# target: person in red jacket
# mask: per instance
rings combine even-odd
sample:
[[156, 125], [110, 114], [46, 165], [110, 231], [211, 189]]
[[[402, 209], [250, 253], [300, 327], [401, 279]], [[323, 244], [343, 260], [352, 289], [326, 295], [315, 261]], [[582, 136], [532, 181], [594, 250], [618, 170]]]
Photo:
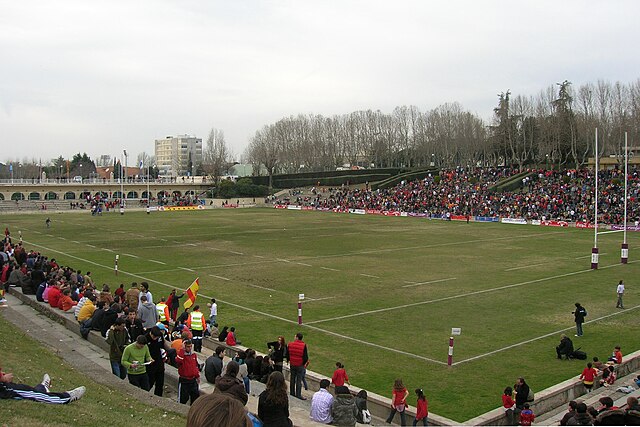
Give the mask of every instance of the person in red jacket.
[[416, 426], [419, 421], [422, 421], [423, 426], [428, 426], [428, 402], [424, 394], [422, 389], [418, 388], [415, 392], [417, 396], [416, 410], [416, 414], [415, 419], [412, 426]]
[[506, 387], [503, 393], [502, 397], [503, 407], [507, 420], [507, 425], [514, 425], [516, 405], [515, 401], [513, 399], [513, 389], [510, 387]]
[[336, 386], [334, 387], [342, 386], [346, 383], [350, 385], [348, 376], [345, 369], [344, 365], [340, 362], [336, 362], [336, 368], [333, 374], [332, 379], [332, 383]]
[[200, 376], [200, 365], [198, 362], [197, 355], [193, 350], [193, 344], [191, 340], [183, 340], [183, 348], [178, 351], [175, 361], [178, 368], [179, 379], [178, 392], [178, 399], [181, 404], [185, 404], [190, 400], [191, 406], [200, 394], [199, 388]]
[[58, 308], [64, 311], [67, 311], [74, 307], [77, 303], [77, 302], [72, 300], [70, 296], [70, 289], [66, 288], [62, 293], [62, 295], [60, 298]]
[[290, 394], [302, 400], [308, 400], [301, 395], [302, 384], [302, 380], [305, 368], [309, 360], [308, 356], [307, 347], [303, 340], [303, 333], [298, 332], [294, 341], [289, 343], [286, 358], [290, 365]]
[[226, 344], [230, 346], [234, 346], [239, 345], [242, 343], [236, 340], [235, 331], [235, 327], [230, 327], [229, 331], [225, 340]]
[[535, 418], [535, 416], [528, 403], [524, 403], [524, 408], [521, 412], [520, 415], [520, 425], [525, 426], [531, 426]]
[[55, 283], [50, 289], [48, 293], [48, 299], [49, 303], [52, 308], [58, 308], [62, 294], [60, 287], [58, 283]]
[[582, 372], [579, 378], [583, 383], [588, 393], [592, 390], [594, 383], [595, 378], [597, 374], [597, 370], [593, 366], [591, 362], [588, 362], [587, 365]]

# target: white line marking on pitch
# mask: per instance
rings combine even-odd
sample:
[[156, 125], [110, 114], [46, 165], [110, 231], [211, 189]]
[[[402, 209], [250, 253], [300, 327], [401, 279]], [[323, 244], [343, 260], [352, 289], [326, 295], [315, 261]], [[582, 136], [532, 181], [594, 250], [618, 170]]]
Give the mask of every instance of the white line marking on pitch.
[[312, 267], [312, 265], [300, 262], [296, 262], [296, 264], [309, 267]]
[[[453, 365], [464, 363], [482, 358], [504, 351], [542, 339], [552, 336], [556, 336], [561, 333], [573, 330], [576, 328], [574, 326], [559, 330], [543, 335], [498, 349], [493, 351], [482, 354], [458, 361], [453, 363]], [[612, 313], [583, 323], [587, 324], [592, 323], [622, 314], [626, 312], [640, 308], [640, 305], [626, 309]]]
[[250, 286], [256, 288], [267, 290], [273, 292], [278, 292], [274, 289], [265, 287], [253, 284], [248, 283], [245, 285]]
[[[197, 245], [193, 243], [189, 243], [185, 245], [187, 246], [191, 246], [196, 247]], [[177, 241], [176, 243], [178, 243]]]
[[209, 276], [223, 280], [228, 281], [230, 281], [230, 279], [225, 277], [220, 276], [211, 274], [209, 274]]
[[330, 299], [334, 299], [336, 297], [334, 296], [330, 296], [332, 297], [314, 298], [305, 298], [304, 302], [313, 302], [326, 300]]
[[235, 251], [229, 251], [230, 253], [238, 255], [244, 255], [243, 253]]
[[292, 261], [280, 258], [278, 258], [275, 260], [282, 262], [291, 263]]
[[458, 279], [454, 277], [450, 278], [438, 279], [437, 280], [422, 282], [406, 282], [404, 283], [410, 283], [401, 287], [405, 288], [417, 286], [428, 284], [437, 283], [453, 280], [454, 280]]
[[148, 261], [164, 265], [166, 265], [166, 263], [164, 262], [151, 259], [148, 259]]
[[362, 273], [359, 273], [359, 275], [366, 277], [380, 279], [380, 277], [378, 276]]
[[322, 269], [326, 270], [339, 272], [340, 270], [332, 268], [326, 267], [319, 267]]
[[102, 250], [110, 252], [114, 252], [114, 250], [106, 248], [102, 248]]
[[[427, 361], [441, 365], [446, 365], [446, 362], [441, 361], [399, 350], [395, 348], [387, 347], [323, 329], [309, 324], [318, 322], [307, 322], [302, 326], [330, 335], [335, 336], [369, 346], [386, 350], [393, 353], [402, 354], [414, 358]], [[297, 321], [292, 320], [260, 311], [254, 309], [218, 299], [219, 302], [250, 312], [270, 318], [297, 325]], [[48, 251], [57, 253], [106, 269], [111, 270], [112, 266], [107, 266], [54, 249], [38, 244], [26, 242], [45, 249]], [[136, 274], [123, 271], [121, 273], [143, 280], [161, 285], [171, 289], [175, 289], [175, 286]], [[617, 263], [607, 266], [600, 267], [600, 269], [618, 267], [624, 264]], [[563, 276], [582, 273], [594, 270], [588, 269], [562, 275]], [[202, 294], [200, 295], [206, 298], [211, 298], [213, 297]], [[635, 260], [628, 263], [640, 262], [640, 260]], [[589, 323], [597, 319], [592, 320], [584, 323]], [[478, 293], [491, 291], [487, 290]], [[512, 284], [507, 287], [512, 287]], [[624, 313], [622, 311], [617, 313]], [[542, 281], [543, 279], [536, 281]], [[456, 363], [462, 363], [462, 361]]]
[[195, 272], [195, 270], [188, 268], [182, 267], [178, 267], [179, 269], [191, 272]]
[[169, 240], [162, 238], [160, 238], [160, 239], [160, 240], [165, 242]]
[[523, 269], [540, 266], [543, 265], [547, 265], [547, 263], [540, 263], [538, 264], [529, 265], [510, 268], [504, 270], [505, 272]]
[[134, 258], [140, 258], [137, 256], [132, 254], [124, 253], [123, 254], [123, 255], [128, 256]]
[[96, 246], [90, 244], [86, 244], [86, 246], [94, 248], [96, 248]]
[[[530, 284], [537, 283], [569, 276], [591, 272], [596, 270], [589, 269], [567, 273], [518, 283], [501, 286], [494, 288], [486, 289], [430, 300], [423, 301], [407, 304], [391, 307], [340, 316], [308, 322], [306, 324], [314, 324], [338, 320], [372, 314], [390, 311], [439, 302], [451, 300], [498, 291], [506, 289], [518, 287]], [[601, 267], [600, 269], [609, 268], [619, 266], [625, 264], [611, 264], [613, 265]], [[628, 262], [631, 263], [640, 262], [640, 260]]]
[[80, 242], [78, 241], [74, 241], [76, 240], [72, 241], [72, 243], [80, 244]]
[[57, 237], [58, 239], [63, 240], [68, 240], [66, 238], [62, 237], [58, 236], [60, 237]]
[[[578, 260], [576, 259], [584, 259], [591, 258], [591, 255], [587, 255], [583, 256], [577, 257], [574, 259]], [[600, 253], [599, 255], [601, 256], [606, 255], [608, 255], [608, 253]]]

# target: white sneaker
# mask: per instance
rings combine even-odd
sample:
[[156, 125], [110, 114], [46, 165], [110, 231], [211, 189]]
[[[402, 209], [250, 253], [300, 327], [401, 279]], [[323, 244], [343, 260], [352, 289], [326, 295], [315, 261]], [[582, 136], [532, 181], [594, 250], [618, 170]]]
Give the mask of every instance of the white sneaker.
[[50, 376], [46, 373], [44, 375], [41, 383], [44, 387], [47, 393], [48, 392], [50, 391], [51, 380]]
[[72, 402], [80, 399], [84, 395], [86, 391], [86, 387], [85, 386], [81, 386], [67, 392], [70, 396], [70, 402]]

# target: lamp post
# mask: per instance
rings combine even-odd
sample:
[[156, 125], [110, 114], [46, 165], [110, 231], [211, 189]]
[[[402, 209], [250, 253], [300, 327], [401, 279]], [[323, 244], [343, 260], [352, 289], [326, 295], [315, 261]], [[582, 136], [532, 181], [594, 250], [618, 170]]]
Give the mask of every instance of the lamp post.
[[120, 214], [124, 215], [125, 202], [124, 195], [124, 184], [125, 174], [126, 168], [127, 154], [126, 150], [122, 150], [125, 158], [125, 167], [122, 166], [122, 161], [121, 164], [121, 168], [120, 179], [121, 183]]
[[12, 185], [14, 182], [13, 165], [13, 163], [10, 163], [10, 166], [11, 180]]

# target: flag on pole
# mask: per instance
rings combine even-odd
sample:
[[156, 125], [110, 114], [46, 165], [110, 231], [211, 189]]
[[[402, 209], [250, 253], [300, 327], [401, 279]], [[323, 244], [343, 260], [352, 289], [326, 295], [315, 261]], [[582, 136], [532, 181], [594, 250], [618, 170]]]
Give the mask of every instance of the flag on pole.
[[143, 169], [143, 161], [142, 159], [140, 160], [139, 169]]
[[197, 297], [197, 293], [199, 289], [199, 278], [196, 278], [186, 291], [187, 299], [183, 304], [185, 309], [190, 308], [195, 302]]

